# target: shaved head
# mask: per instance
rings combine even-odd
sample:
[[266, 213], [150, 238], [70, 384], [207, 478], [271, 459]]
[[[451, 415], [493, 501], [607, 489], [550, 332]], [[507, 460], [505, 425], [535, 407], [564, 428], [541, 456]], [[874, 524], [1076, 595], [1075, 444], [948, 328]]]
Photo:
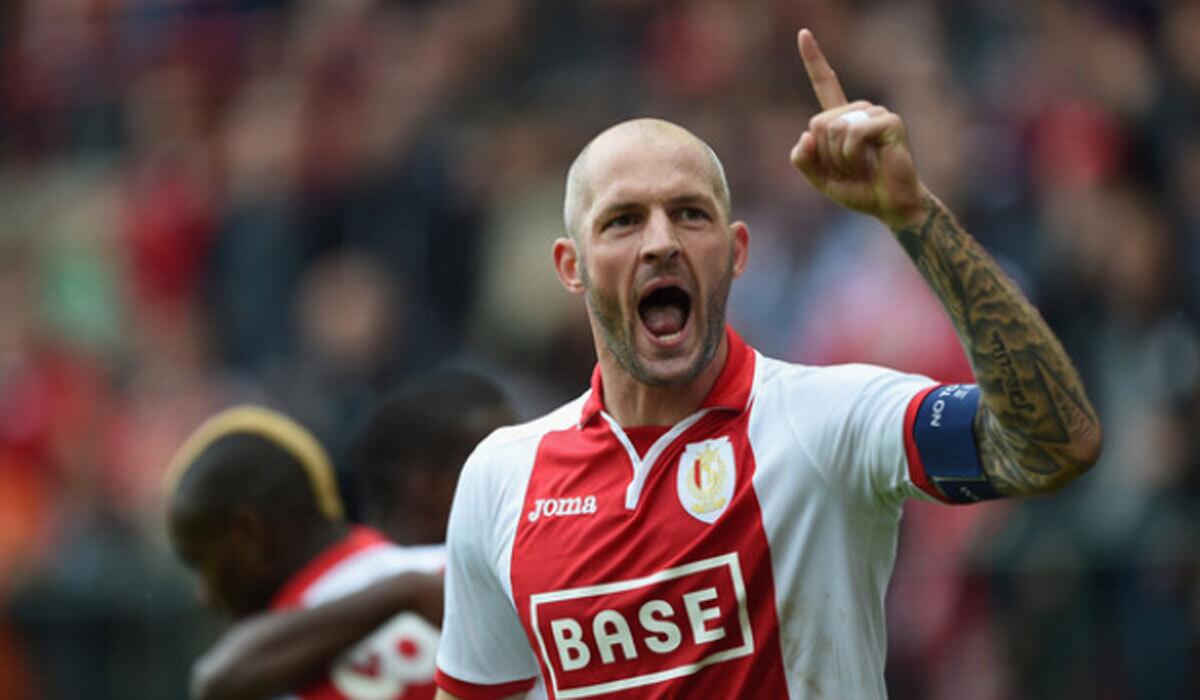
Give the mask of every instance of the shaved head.
[[588, 163], [596, 153], [612, 148], [640, 142], [674, 143], [697, 149], [709, 164], [713, 193], [722, 215], [728, 220], [730, 212], [730, 192], [724, 169], [715, 152], [703, 141], [686, 129], [674, 123], [654, 118], [639, 118], [617, 124], [600, 133], [587, 144], [573, 162], [568, 172], [564, 202], [564, 224], [569, 235], [578, 241], [584, 214], [592, 204], [594, 193], [591, 168]]
[[590, 141], [569, 169], [564, 205], [564, 221], [569, 236], [556, 239], [552, 250], [557, 273], [568, 291], [584, 296], [597, 353], [606, 377], [617, 371], [641, 386], [660, 388], [686, 386], [710, 368], [725, 338], [724, 311], [731, 281], [744, 270], [749, 236], [745, 224], [731, 221], [729, 188], [722, 165], [711, 148], [685, 128], [659, 119], [638, 119], [614, 125]]

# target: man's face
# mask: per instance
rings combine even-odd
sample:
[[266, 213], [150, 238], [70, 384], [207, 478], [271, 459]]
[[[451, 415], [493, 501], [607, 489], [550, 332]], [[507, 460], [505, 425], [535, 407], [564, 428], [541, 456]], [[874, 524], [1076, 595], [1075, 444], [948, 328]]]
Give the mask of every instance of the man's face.
[[580, 275], [595, 332], [623, 369], [638, 381], [651, 386], [679, 386], [696, 378], [713, 359], [724, 333], [725, 306], [732, 279], [744, 270], [748, 237], [742, 224], [729, 225], [718, 203], [712, 165], [699, 144], [674, 134], [650, 132], [624, 135], [596, 144], [587, 157], [589, 189], [577, 234]]
[[199, 602], [219, 614], [238, 619], [259, 611], [266, 605], [270, 592], [265, 584], [266, 577], [258, 575], [264, 571], [262, 563], [249, 554], [252, 545], [238, 534], [228, 520], [203, 516], [181, 504], [172, 509], [168, 525], [171, 542], [178, 556], [197, 576]]

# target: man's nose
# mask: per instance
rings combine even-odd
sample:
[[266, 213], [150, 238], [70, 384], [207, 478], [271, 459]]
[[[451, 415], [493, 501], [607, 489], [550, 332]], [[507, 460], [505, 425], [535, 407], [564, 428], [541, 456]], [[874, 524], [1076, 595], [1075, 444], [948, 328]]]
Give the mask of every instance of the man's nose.
[[653, 210], [643, 233], [642, 250], [642, 258], [645, 263], [660, 264], [673, 261], [680, 255], [680, 246], [679, 241], [669, 216], [664, 210]]

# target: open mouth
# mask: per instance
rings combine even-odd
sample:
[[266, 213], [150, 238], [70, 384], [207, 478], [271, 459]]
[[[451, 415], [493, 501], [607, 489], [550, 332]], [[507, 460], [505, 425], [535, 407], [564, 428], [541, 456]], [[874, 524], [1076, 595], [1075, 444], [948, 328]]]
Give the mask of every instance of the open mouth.
[[680, 337], [686, 327], [690, 317], [691, 303], [690, 294], [680, 287], [669, 285], [656, 288], [645, 295], [638, 305], [638, 312], [643, 325], [650, 334], [659, 341], [669, 342]]

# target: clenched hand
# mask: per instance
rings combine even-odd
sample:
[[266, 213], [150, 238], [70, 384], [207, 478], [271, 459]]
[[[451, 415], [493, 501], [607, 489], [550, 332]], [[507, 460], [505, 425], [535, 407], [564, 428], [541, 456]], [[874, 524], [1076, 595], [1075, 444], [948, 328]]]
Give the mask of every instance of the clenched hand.
[[900, 117], [884, 107], [864, 101], [848, 102], [836, 75], [825, 58], [811, 32], [804, 28], [798, 35], [799, 52], [822, 110], [810, 119], [808, 127], [790, 153], [792, 162], [820, 192], [842, 206], [875, 216], [893, 229], [921, 224], [929, 211], [925, 188], [917, 176], [904, 125]]

